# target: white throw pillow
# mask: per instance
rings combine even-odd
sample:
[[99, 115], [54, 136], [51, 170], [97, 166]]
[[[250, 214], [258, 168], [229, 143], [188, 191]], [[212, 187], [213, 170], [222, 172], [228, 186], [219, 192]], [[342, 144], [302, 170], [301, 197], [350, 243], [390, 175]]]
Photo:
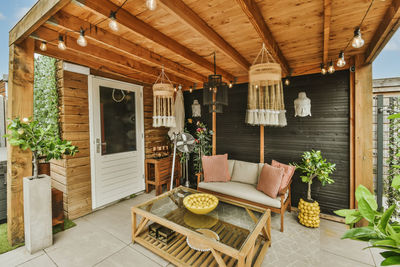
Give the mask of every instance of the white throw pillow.
[[229, 160], [228, 158], [228, 168], [230, 176], [231, 177], [232, 177], [234, 165], [235, 164], [235, 160]]
[[258, 163], [253, 163], [241, 161], [236, 160], [233, 169], [233, 173], [231, 177], [231, 181], [244, 183], [249, 184], [253, 184], [253, 185], [257, 184], [258, 178]]

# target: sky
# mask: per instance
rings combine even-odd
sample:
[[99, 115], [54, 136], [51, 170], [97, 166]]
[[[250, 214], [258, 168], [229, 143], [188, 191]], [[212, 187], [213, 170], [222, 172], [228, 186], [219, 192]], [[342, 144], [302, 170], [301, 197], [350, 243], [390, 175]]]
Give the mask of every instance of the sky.
[[[8, 62], [9, 58], [8, 47], [8, 32], [23, 16], [34, 4], [37, 0], [0, 0], [0, 79], [2, 78], [2, 74], [8, 74]], [[400, 31], [397, 31], [392, 38], [373, 63], [373, 79], [379, 78], [400, 77]]]

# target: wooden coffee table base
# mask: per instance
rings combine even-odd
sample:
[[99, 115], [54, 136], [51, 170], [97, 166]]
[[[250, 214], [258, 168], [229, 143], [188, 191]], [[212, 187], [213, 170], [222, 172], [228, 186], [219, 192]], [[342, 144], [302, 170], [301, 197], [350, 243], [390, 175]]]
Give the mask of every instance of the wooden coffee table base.
[[[260, 266], [268, 249], [271, 245], [270, 230], [270, 209], [261, 217], [259, 222], [250, 236], [248, 230], [220, 221], [210, 229], [218, 234], [222, 242], [219, 242], [205, 238], [199, 234], [179, 224], [176, 220], [183, 220], [182, 215], [173, 213], [163, 218], [162, 218], [133, 206], [132, 211], [132, 241], [136, 242], [172, 263], [178, 266], [237, 266], [241, 267], [246, 266]], [[150, 222], [156, 222], [177, 232], [174, 239], [167, 245], [148, 235], [148, 229], [146, 225]], [[194, 238], [210, 247], [212, 251], [204, 252], [198, 251], [190, 248], [185, 240], [187, 236]], [[137, 213], [142, 217], [140, 222], [136, 223]], [[173, 216], [176, 218], [169, 218], [168, 216]]]

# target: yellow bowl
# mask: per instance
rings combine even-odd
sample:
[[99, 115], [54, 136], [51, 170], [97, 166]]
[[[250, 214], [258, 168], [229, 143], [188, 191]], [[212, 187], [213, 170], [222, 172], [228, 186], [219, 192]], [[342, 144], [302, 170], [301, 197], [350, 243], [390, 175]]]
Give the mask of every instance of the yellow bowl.
[[193, 213], [198, 214], [206, 214], [214, 210], [217, 206], [219, 201], [216, 197], [210, 194], [202, 193], [197, 193], [185, 197], [183, 201], [184, 206], [190, 211]]

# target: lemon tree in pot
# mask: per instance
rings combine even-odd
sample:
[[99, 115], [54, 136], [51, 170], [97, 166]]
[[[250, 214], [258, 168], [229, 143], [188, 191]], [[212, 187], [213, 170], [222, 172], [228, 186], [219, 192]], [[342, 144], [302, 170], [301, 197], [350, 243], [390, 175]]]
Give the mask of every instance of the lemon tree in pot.
[[22, 120], [16, 118], [8, 124], [8, 134], [5, 135], [10, 145], [17, 146], [23, 150], [30, 150], [32, 154], [33, 172], [33, 176], [23, 178], [24, 211], [25, 245], [30, 254], [52, 245], [52, 225], [51, 202], [51, 178], [47, 175], [38, 175], [38, 159], [45, 156], [47, 161], [54, 159], [60, 159], [62, 155], [73, 155], [78, 152], [77, 147], [73, 146], [70, 142], [61, 140], [50, 131], [51, 126], [44, 128], [40, 125], [38, 121], [26, 118]]
[[300, 164], [295, 163], [296, 169], [301, 171], [304, 174], [300, 176], [302, 182], [307, 183], [307, 197], [305, 200], [301, 198], [298, 206], [299, 210], [299, 214], [298, 218], [300, 223], [308, 227], [319, 227], [319, 223], [320, 221], [319, 216], [320, 210], [318, 202], [312, 199], [311, 190], [312, 183], [316, 180], [315, 179], [319, 180], [323, 186], [334, 183], [334, 180], [329, 177], [335, 169], [335, 164], [327, 162], [327, 160], [323, 158], [320, 151], [311, 150], [303, 153], [302, 160]]

